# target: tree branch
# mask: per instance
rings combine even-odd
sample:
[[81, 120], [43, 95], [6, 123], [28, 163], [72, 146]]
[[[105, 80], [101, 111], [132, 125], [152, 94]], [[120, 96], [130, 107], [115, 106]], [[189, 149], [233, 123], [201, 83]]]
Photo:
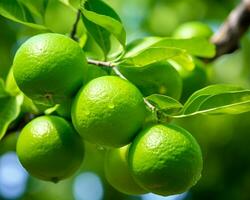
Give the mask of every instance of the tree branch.
[[242, 1], [230, 14], [226, 20], [222, 25], [217, 33], [215, 33], [211, 40], [216, 46], [216, 54], [215, 58], [216, 58], [224, 54], [233, 52], [234, 51], [239, 48], [239, 42], [241, 38], [248, 29], [250, 25], [250, 0], [242, 0]]

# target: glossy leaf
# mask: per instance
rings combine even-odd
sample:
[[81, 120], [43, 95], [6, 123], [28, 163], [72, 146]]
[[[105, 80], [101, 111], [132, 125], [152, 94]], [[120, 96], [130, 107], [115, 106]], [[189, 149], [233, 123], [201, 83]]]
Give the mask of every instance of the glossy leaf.
[[237, 86], [229, 85], [224, 85], [212, 85], [198, 91], [191, 96], [188, 100], [184, 106], [182, 110], [181, 115], [175, 117], [177, 118], [190, 116], [198, 114], [237, 114], [246, 112], [250, 111], [250, 90], [246, 90], [241, 88]]
[[0, 78], [0, 98], [3, 97], [8, 96], [8, 93], [5, 91], [5, 87], [3, 79]]
[[181, 55], [185, 56], [183, 55], [189, 56], [183, 50], [174, 48], [149, 48], [141, 52], [136, 55], [131, 57], [125, 58], [122, 62], [128, 65], [131, 65], [137, 67], [142, 67], [149, 64], [156, 62], [165, 60], [172, 59]]
[[179, 39], [169, 38], [151, 37], [147, 37], [145, 38], [136, 40], [130, 43], [126, 49], [126, 54], [125, 52], [124, 58], [130, 57], [134, 56], [142, 51], [144, 51], [149, 48], [155, 47], [160, 48], [176, 48], [184, 50], [189, 54], [194, 56], [207, 57], [213, 57], [215, 54], [215, 46], [209, 42], [209, 41], [204, 38], [199, 38]]
[[180, 39], [166, 38], [164, 39], [163, 39], [154, 44], [153, 47], [172, 47], [176, 48], [185, 49], [186, 52], [194, 56], [209, 58], [213, 57], [215, 54], [215, 46], [206, 39], [204, 38], [198, 38]]
[[174, 67], [177, 63], [177, 65], [182, 67], [184, 70], [191, 71], [194, 69], [195, 65], [193, 58], [189, 54], [185, 53], [181, 54], [180, 55], [168, 60]]
[[19, 1], [15, 0], [1, 0], [0, 3], [0, 15], [1, 15], [11, 20], [22, 24], [36, 29], [44, 30], [48, 30], [45, 26], [38, 24], [37, 25], [32, 16], [32, 13], [22, 4]]
[[11, 96], [5, 91], [4, 87], [4, 83], [1, 78], [0, 81], [0, 141], [5, 134], [11, 122], [13, 122], [18, 116], [21, 110], [21, 106], [23, 101], [23, 95], [15, 96]]
[[123, 58], [133, 57], [134, 56], [150, 47], [157, 42], [161, 40], [161, 38], [159, 37], [147, 37], [139, 39], [133, 41], [126, 46], [126, 50], [124, 55]]
[[202, 103], [200, 107], [199, 108], [199, 112], [204, 112], [207, 114], [239, 114], [241, 113], [250, 111], [250, 90], [245, 90], [247, 91], [230, 92], [216, 95], [208, 98], [204, 101]]
[[37, 1], [31, 0], [21, 0], [22, 4], [26, 6], [31, 12], [38, 16], [42, 18], [44, 18], [44, 17], [46, 10], [49, 0], [35, 0]]
[[180, 110], [183, 106], [183, 105], [176, 100], [168, 96], [156, 94], [154, 94], [147, 97], [146, 98], [147, 100], [159, 110], [165, 111], [163, 112], [167, 114], [171, 114], [175, 113]]
[[81, 7], [82, 17], [85, 27], [89, 33], [95, 40], [101, 48], [106, 56], [110, 50], [111, 46], [110, 34], [111, 35], [112, 35], [119, 41], [122, 46], [125, 46], [126, 38], [126, 33], [124, 28], [119, 17], [112, 8], [107, 5], [107, 4], [100, 0], [89, 0], [87, 1], [85, 0], [82, 5]]
[[197, 104], [196, 102], [202, 101], [205, 98], [209, 96], [215, 95], [216, 94], [220, 94], [225, 92], [236, 91], [242, 90], [242, 88], [238, 86], [233, 85], [221, 84], [217, 84], [215, 85], [211, 85], [201, 89], [197, 91], [192, 95], [191, 95], [187, 101], [184, 106], [184, 112], [188, 112], [187, 110], [191, 108], [193, 103], [193, 105]]

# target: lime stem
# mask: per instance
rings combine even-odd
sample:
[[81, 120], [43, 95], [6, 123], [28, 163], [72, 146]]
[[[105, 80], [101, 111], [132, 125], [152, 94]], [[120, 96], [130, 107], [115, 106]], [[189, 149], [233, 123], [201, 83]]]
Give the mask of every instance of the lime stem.
[[97, 60], [87, 59], [88, 64], [92, 64], [95, 65], [102, 67], [108, 67], [112, 68], [115, 67], [115, 64], [111, 62], [99, 61]]
[[76, 19], [73, 25], [72, 32], [71, 30], [70, 36], [73, 40], [78, 41], [78, 39], [76, 35], [77, 31], [78, 23], [80, 19], [80, 15], [81, 13], [79, 9], [77, 12], [77, 14]]

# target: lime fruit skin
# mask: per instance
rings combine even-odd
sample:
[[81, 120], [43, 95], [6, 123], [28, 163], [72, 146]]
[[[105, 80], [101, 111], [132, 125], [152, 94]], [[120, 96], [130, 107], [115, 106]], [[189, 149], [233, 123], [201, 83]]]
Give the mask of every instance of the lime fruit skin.
[[127, 81], [115, 76], [102, 76], [91, 81], [81, 89], [74, 100], [71, 113], [73, 124], [79, 134], [89, 142], [103, 146], [114, 147], [120, 147], [129, 143], [133, 138], [142, 125], [146, 114], [146, 109], [142, 95], [138, 89], [134, 85]]
[[159, 94], [166, 95], [178, 100], [180, 98], [182, 90], [182, 80], [180, 76], [176, 70], [170, 63], [166, 62], [157, 62], [145, 66], [140, 68], [121, 66], [119, 68], [120, 72], [139, 89], [144, 96], [148, 96], [154, 94]]
[[84, 150], [83, 145], [81, 138], [67, 121], [60, 117], [54, 116], [42, 116], [34, 119], [25, 126], [21, 132], [17, 142], [17, 154], [21, 163], [26, 170], [32, 175], [40, 179], [48, 181], [57, 182], [70, 176], [74, 174], [77, 169], [79, 168], [82, 162], [84, 154]]
[[123, 193], [131, 195], [138, 195], [147, 193], [147, 191], [141, 188], [135, 181], [131, 173], [128, 165], [128, 161], [127, 157], [128, 153], [129, 145], [119, 148], [114, 148], [110, 149], [106, 152], [105, 159], [104, 170], [105, 168], [105, 174], [106, 178], [111, 185], [117, 190]]
[[173, 125], [163, 125], [159, 124], [150, 126], [139, 133], [131, 145], [128, 158], [129, 162], [129, 166], [133, 176], [138, 184], [143, 188], [157, 194], [166, 196], [185, 192], [197, 182], [201, 178], [202, 164], [202, 157], [200, 148], [196, 141], [190, 133], [180, 127]]
[[86, 60], [84, 53], [78, 44], [73, 40], [63, 35], [55, 33], [46, 33], [44, 34], [40, 34], [30, 38], [23, 44], [21, 46], [16, 53], [13, 64], [13, 71], [15, 80], [18, 86], [23, 93], [30, 98], [35, 101], [50, 105], [53, 105], [61, 102], [75, 94], [82, 85], [84, 80], [84, 74], [86, 74], [87, 67]]
[[178, 27], [177, 28], [173, 34], [173, 37], [180, 38], [185, 38], [200, 37], [209, 38], [212, 36], [213, 32], [209, 26], [208, 25], [198, 21], [190, 21], [192, 22], [187, 22], [182, 24]]

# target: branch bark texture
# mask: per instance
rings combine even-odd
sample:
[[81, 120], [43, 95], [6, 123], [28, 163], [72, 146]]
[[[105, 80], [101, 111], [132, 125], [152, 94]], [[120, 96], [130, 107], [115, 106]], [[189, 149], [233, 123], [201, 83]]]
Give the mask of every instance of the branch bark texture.
[[220, 56], [224, 54], [230, 53], [234, 51], [239, 48], [239, 42], [241, 38], [248, 29], [250, 25], [250, 0], [242, 0], [240, 4], [231, 12], [226, 20], [222, 25], [217, 33], [215, 33], [211, 40], [216, 45], [217, 51], [215, 58]]

